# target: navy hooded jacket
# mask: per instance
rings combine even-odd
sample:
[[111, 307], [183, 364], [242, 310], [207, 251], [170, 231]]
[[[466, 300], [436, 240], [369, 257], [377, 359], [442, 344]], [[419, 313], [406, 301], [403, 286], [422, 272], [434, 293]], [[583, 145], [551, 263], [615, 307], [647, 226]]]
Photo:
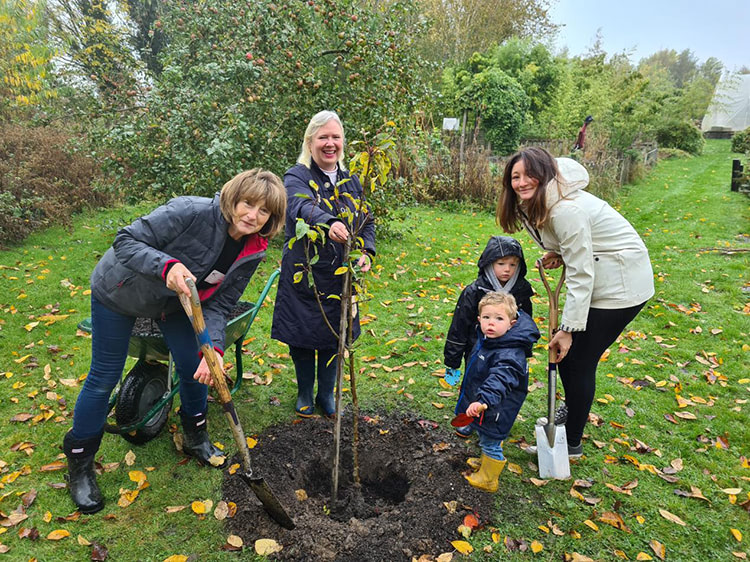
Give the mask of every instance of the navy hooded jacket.
[[533, 320], [524, 311], [519, 311], [516, 323], [500, 338], [486, 338], [481, 334], [470, 357], [461, 388], [461, 393], [456, 408], [456, 413], [463, 413], [473, 401], [488, 405], [481, 417], [475, 419], [471, 426], [476, 431], [493, 439], [502, 440], [507, 437], [528, 393], [528, 372], [526, 356], [531, 355], [532, 346], [540, 337], [539, 330]]
[[533, 316], [531, 298], [533, 290], [526, 278], [527, 269], [521, 245], [515, 238], [504, 236], [492, 236], [478, 261], [478, 276], [476, 280], [464, 288], [457, 302], [450, 327], [447, 334], [444, 349], [444, 364], [451, 368], [460, 368], [463, 358], [468, 365], [469, 356], [477, 340], [478, 316], [478, 303], [484, 295], [495, 290], [485, 271], [487, 267], [502, 257], [515, 256], [520, 260], [517, 280], [510, 291], [516, 300], [519, 310], [523, 310], [528, 316]]

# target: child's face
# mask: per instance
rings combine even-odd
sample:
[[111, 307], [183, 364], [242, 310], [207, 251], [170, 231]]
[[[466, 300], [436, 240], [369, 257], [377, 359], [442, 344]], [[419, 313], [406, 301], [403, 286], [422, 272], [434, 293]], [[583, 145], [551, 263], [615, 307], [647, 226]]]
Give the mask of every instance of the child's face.
[[505, 284], [515, 273], [521, 260], [516, 256], [506, 256], [501, 258], [500, 258], [493, 263], [493, 270], [495, 275], [501, 283]]
[[488, 338], [499, 338], [506, 334], [507, 332], [516, 321], [515, 319], [511, 319], [505, 306], [503, 305], [485, 305], [478, 316], [478, 320], [483, 334]]

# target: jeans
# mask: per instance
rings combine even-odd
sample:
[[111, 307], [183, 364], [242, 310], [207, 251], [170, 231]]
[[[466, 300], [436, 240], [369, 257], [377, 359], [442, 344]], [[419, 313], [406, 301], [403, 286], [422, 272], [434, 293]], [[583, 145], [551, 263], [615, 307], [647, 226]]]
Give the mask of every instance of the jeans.
[[[109, 398], [114, 388], [121, 379], [126, 360], [131, 331], [136, 318], [119, 314], [107, 308], [91, 296], [92, 343], [92, 359], [89, 372], [75, 405], [72, 434], [77, 439], [84, 439], [101, 434], [109, 411]], [[156, 321], [172, 354], [180, 382], [179, 390], [182, 412], [187, 415], [197, 415], [206, 411], [208, 386], [192, 379], [201, 360], [200, 351], [192, 325], [186, 315], [181, 311]]]
[[505, 460], [503, 452], [503, 441], [483, 435], [481, 431], [479, 433], [479, 444], [483, 454], [486, 456], [495, 460]]

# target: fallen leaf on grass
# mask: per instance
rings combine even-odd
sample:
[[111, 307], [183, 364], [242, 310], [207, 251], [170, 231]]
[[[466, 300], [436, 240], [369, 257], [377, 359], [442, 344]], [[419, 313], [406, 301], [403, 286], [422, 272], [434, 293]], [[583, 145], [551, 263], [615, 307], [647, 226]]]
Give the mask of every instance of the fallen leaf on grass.
[[204, 514], [208, 512], [212, 509], [213, 505], [213, 501], [209, 499], [204, 501], [200, 501], [196, 500], [191, 503], [191, 508], [193, 512], [199, 515]]
[[666, 550], [664, 545], [656, 540], [654, 539], [649, 542], [650, 547], [654, 552], [657, 557], [661, 560], [665, 560], [666, 554]]
[[739, 542], [742, 542], [743, 536], [741, 532], [737, 529], [731, 527], [730, 532], [735, 539]]
[[542, 543], [536, 540], [533, 540], [531, 544], [531, 549], [534, 554], [536, 554], [542, 551], [544, 547]]
[[640, 561], [644, 561], [653, 560], [651, 556], [646, 553], [641, 551], [637, 554], [636, 559], [636, 560]]
[[223, 500], [218, 502], [214, 511], [214, 516], [217, 520], [221, 521], [227, 518], [229, 511], [228, 504]]
[[184, 505], [180, 505], [182, 506], [167, 506], [165, 509], [166, 513], [175, 513], [183, 510], [188, 506]]
[[471, 544], [465, 541], [457, 540], [453, 540], [455, 541], [451, 541], [451, 545], [460, 553], [466, 555], [470, 554], [474, 550]]
[[685, 527], [686, 523], [680, 518], [676, 515], [666, 510], [659, 508], [659, 512], [662, 517], [670, 521]]
[[628, 533], [632, 532], [627, 526], [622, 518], [617, 512], [607, 511], [602, 513], [599, 519], [602, 522], [624, 531]]
[[565, 553], [564, 558], [565, 562], [595, 562], [595, 560], [576, 552], [570, 553], [572, 554]]
[[188, 558], [187, 556], [183, 555], [171, 555], [162, 562], [186, 562]]
[[83, 537], [84, 536], [78, 535], [77, 537], [77, 541], [79, 545], [84, 546], [90, 546], [91, 544], [92, 543]]
[[479, 527], [480, 523], [478, 518], [473, 514], [467, 514], [463, 520], [463, 524], [473, 530]]
[[49, 540], [60, 540], [69, 536], [70, 536], [70, 532], [64, 529], [59, 529], [53, 531], [48, 534], [46, 538]]
[[586, 519], [583, 523], [587, 526], [591, 528], [593, 530], [597, 532], [599, 531], [599, 527], [592, 521], [588, 519]]

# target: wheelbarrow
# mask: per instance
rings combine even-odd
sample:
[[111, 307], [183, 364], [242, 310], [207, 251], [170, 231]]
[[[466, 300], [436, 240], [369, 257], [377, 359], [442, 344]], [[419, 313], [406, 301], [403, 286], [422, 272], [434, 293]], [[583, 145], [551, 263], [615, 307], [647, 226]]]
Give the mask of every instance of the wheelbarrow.
[[[138, 359], [110, 397], [109, 410], [114, 409], [115, 424], [107, 423], [104, 428], [108, 433], [118, 434], [131, 443], [144, 444], [157, 436], [166, 424], [174, 396], [179, 390], [179, 378], [169, 350], [161, 334], [152, 332], [144, 333], [138, 329], [138, 322], [129, 341], [128, 356]], [[242, 344], [264, 301], [280, 272], [277, 268], [272, 272], [255, 303], [240, 301], [235, 309], [236, 315], [228, 321], [225, 331], [225, 339], [228, 348], [234, 344], [235, 352], [236, 378], [230, 390], [233, 395], [240, 388], [242, 381]], [[89, 334], [92, 330], [91, 319], [87, 318], [78, 324], [79, 329]]]

